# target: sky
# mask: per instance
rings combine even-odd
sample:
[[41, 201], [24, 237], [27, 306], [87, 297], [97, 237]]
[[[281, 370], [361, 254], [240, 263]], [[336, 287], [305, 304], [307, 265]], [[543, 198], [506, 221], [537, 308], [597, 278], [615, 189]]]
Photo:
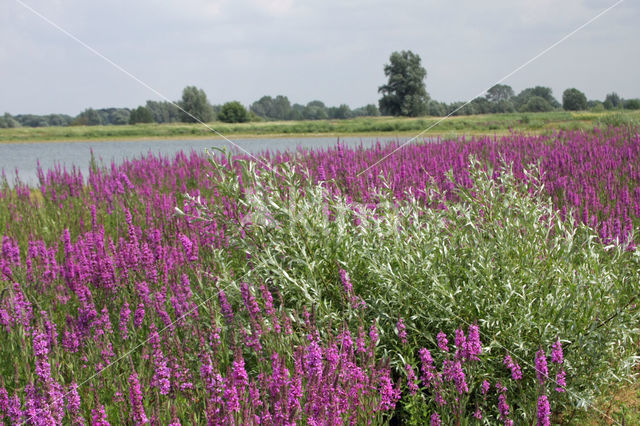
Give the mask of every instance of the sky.
[[[353, 108], [379, 101], [378, 87], [387, 82], [383, 69], [393, 51], [409, 50], [419, 55], [427, 72], [426, 89], [432, 99], [447, 102], [471, 100], [618, 0], [449, 0], [127, 0], [93, 1], [81, 0], [0, 0], [0, 114], [37, 114], [60, 113], [76, 115], [87, 108], [136, 107], [150, 100], [178, 100], [185, 86], [194, 85], [204, 90], [213, 105], [236, 100], [247, 106], [265, 95], [286, 95], [293, 104], [319, 100], [332, 107], [344, 103]], [[640, 1], [626, 0], [502, 82], [517, 92], [538, 85], [551, 87], [556, 98], [561, 101], [563, 90], [574, 87], [584, 92], [588, 99], [602, 99], [613, 91], [625, 98], [640, 98]], [[25, 7], [25, 4], [139, 80], [133, 79]]]

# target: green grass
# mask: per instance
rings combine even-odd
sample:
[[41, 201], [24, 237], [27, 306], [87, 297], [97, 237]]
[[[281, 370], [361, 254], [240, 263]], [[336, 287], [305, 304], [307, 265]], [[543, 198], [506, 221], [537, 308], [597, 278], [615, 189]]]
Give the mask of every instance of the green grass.
[[[544, 113], [515, 113], [451, 117], [444, 120], [440, 117], [399, 118], [387, 117], [367, 117], [344, 120], [257, 122], [232, 124], [213, 122], [208, 125], [225, 136], [245, 137], [330, 136], [365, 135], [386, 135], [413, 136], [428, 129], [423, 135], [439, 135], [456, 136], [462, 134], [506, 134], [513, 130], [538, 133], [550, 132], [554, 129], [586, 129], [600, 124], [640, 122], [640, 111], [608, 112], [577, 112], [555, 111]], [[25, 127], [9, 129], [0, 129], [0, 142], [100, 140], [183, 138], [187, 139], [202, 138], [215, 138], [220, 137], [201, 124], [172, 123], [174, 124], [145, 124], [114, 126], [80, 126], [33, 128]]]

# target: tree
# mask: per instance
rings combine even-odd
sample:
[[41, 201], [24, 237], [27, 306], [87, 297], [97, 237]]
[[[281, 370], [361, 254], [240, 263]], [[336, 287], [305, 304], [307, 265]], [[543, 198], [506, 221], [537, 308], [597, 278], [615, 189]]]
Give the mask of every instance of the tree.
[[103, 124], [102, 116], [95, 110], [91, 108], [88, 108], [77, 116], [72, 123], [74, 125], [86, 125], [90, 126]]
[[510, 85], [496, 84], [487, 90], [486, 99], [490, 102], [496, 104], [502, 101], [508, 101], [515, 96], [515, 92], [513, 90]]
[[636, 110], [640, 109], [640, 99], [635, 98], [637, 99], [629, 99], [624, 101], [624, 108], [627, 109], [632, 110]]
[[328, 117], [331, 119], [347, 119], [353, 117], [354, 115], [349, 106], [345, 104], [341, 104], [340, 106], [336, 107], [330, 107], [328, 110]]
[[618, 94], [614, 92], [607, 94], [604, 101], [604, 107], [609, 110], [612, 109], [616, 109], [622, 107], [622, 100]]
[[232, 101], [224, 104], [221, 108], [217, 116], [218, 120], [229, 123], [236, 123], [245, 122], [249, 121], [249, 113], [241, 103], [237, 101]]
[[250, 111], [259, 116], [270, 119], [277, 120], [285, 120], [289, 118], [291, 113], [291, 106], [290, 102], [286, 96], [277, 95], [275, 99], [270, 96], [264, 96], [250, 106]]
[[328, 118], [328, 113], [327, 109], [325, 105], [322, 101], [317, 100], [313, 100], [307, 104], [302, 112], [303, 118], [307, 120], [319, 120]]
[[201, 121], [205, 123], [213, 120], [214, 115], [212, 106], [211, 106], [204, 91], [194, 86], [188, 86], [183, 89], [182, 98], [178, 105], [185, 111], [181, 111], [181, 121], [186, 122], [194, 122]]
[[552, 111], [554, 108], [546, 99], [540, 96], [531, 96], [525, 104], [520, 107], [519, 112], [545, 112]]
[[584, 93], [579, 90], [575, 88], [570, 88], [563, 91], [562, 104], [564, 110], [578, 111], [587, 109], [587, 99]]
[[12, 117], [9, 113], [5, 113], [4, 116], [0, 116], [0, 128], [12, 128], [19, 127], [20, 123]]
[[[538, 97], [542, 98], [551, 106], [551, 110], [560, 107], [560, 103], [553, 97], [551, 88], [541, 86], [537, 86], [533, 88], [528, 88], [521, 91], [518, 95], [513, 98], [515, 108], [519, 111], [523, 111], [522, 109], [529, 101], [533, 97]], [[543, 105], [538, 101], [534, 101], [533, 105], [538, 104], [538, 106]]]
[[146, 107], [150, 110], [153, 116], [153, 120], [157, 123], [170, 123], [180, 121], [181, 117], [181, 112], [176, 105], [170, 102], [166, 101], [159, 102], [157, 101], [148, 100], [146, 103]]
[[390, 57], [390, 63], [384, 65], [384, 72], [388, 79], [388, 83], [379, 87], [378, 92], [383, 95], [379, 102], [380, 112], [385, 115], [402, 116], [420, 116], [425, 114], [429, 97], [426, 91], [424, 81], [427, 74], [426, 70], [421, 66], [421, 60], [419, 56], [409, 51], [402, 51], [400, 52], [393, 52]]
[[144, 106], [139, 106], [139, 107], [131, 111], [129, 118], [129, 124], [144, 123], [150, 123], [154, 121], [153, 115], [150, 109]]

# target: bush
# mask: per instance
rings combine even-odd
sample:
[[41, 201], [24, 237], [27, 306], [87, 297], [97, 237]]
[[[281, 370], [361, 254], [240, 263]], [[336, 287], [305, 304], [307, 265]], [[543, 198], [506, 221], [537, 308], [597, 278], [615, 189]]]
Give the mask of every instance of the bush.
[[249, 121], [249, 114], [245, 107], [241, 103], [237, 101], [231, 101], [233, 102], [228, 102], [223, 105], [218, 113], [217, 117], [219, 121], [230, 123], [240, 123]]
[[[389, 191], [376, 195], [377, 204], [366, 206], [351, 203], [320, 185], [310, 185], [306, 172], [284, 165], [276, 171], [252, 173], [254, 165], [234, 165], [242, 170], [241, 184], [233, 171], [217, 165], [221, 180], [218, 188], [223, 199], [237, 199], [241, 209], [237, 222], [226, 231], [240, 268], [233, 273], [251, 280], [264, 280], [281, 292], [289, 308], [314, 305], [321, 330], [354, 319], [337, 271], [338, 266], [349, 273], [354, 291], [366, 302], [366, 320], [379, 322], [381, 352], [389, 355], [397, 371], [404, 371], [404, 358], [433, 343], [437, 332], [476, 322], [486, 332], [488, 376], [496, 380], [508, 378], [502, 366], [505, 346], [520, 359], [533, 360], [540, 346], [548, 347], [561, 336], [572, 349], [567, 356], [567, 373], [573, 378], [568, 388], [571, 399], [585, 405], [600, 389], [632, 364], [637, 313], [619, 309], [634, 299], [630, 276], [637, 276], [638, 258], [621, 247], [605, 247], [596, 242], [597, 236], [590, 228], [560, 219], [544, 196], [536, 174], [527, 172], [526, 184], [517, 181], [508, 169], [491, 171], [476, 163], [470, 170], [472, 186], [451, 180], [448, 187], [458, 201], [448, 201], [436, 187], [423, 189], [430, 197], [426, 205], [411, 198], [399, 205]], [[399, 316], [405, 319], [412, 336], [409, 349], [401, 347], [392, 332]], [[227, 216], [222, 202], [202, 206], [202, 215], [220, 223]], [[511, 391], [514, 404], [523, 408], [532, 397], [529, 387]], [[536, 375], [531, 364], [523, 370], [528, 381]], [[244, 266], [249, 258], [252, 267]]]

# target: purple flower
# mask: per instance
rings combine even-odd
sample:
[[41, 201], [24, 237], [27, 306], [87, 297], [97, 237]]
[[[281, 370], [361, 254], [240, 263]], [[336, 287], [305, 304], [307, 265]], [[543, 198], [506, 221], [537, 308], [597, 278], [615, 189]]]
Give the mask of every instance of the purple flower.
[[498, 397], [499, 404], [498, 405], [501, 420], [505, 421], [505, 425], [507, 424], [508, 416], [509, 416], [510, 408], [506, 401], [506, 398], [505, 393], [501, 393]]
[[129, 381], [130, 388], [129, 390], [131, 406], [133, 417], [134, 422], [141, 424], [145, 424], [149, 422], [149, 421], [144, 410], [142, 390], [139, 382], [137, 373], [130, 374]]
[[125, 301], [121, 309], [120, 316], [120, 321], [119, 328], [121, 336], [123, 340], [127, 340], [128, 336], [128, 330], [127, 326], [131, 313], [131, 311], [128, 303]]
[[47, 357], [49, 350], [49, 340], [47, 336], [39, 331], [40, 330], [35, 330], [33, 334], [33, 346], [34, 354], [38, 357]]
[[433, 413], [432, 414], [430, 420], [430, 425], [433, 426], [441, 426], [442, 424], [440, 416], [435, 412]]
[[550, 426], [550, 405], [548, 399], [546, 395], [541, 395], [538, 400], [537, 407], [537, 426]]
[[145, 309], [143, 303], [140, 303], [136, 308], [134, 315], [134, 325], [137, 329], [141, 327], [144, 320], [145, 314]]
[[374, 322], [370, 328], [369, 335], [371, 342], [372, 346], [375, 346], [378, 341], [379, 335], [378, 336], [377, 326], [375, 322], [374, 320]]
[[249, 384], [247, 372], [246, 373], [244, 360], [240, 354], [233, 362], [233, 377], [235, 386], [245, 387]]
[[474, 413], [473, 412], [473, 417], [479, 420], [481, 420], [483, 416], [482, 415], [482, 410], [478, 407]]
[[504, 359], [504, 363], [509, 370], [511, 371], [513, 380], [521, 380], [523, 376], [522, 374], [521, 367], [515, 362], [514, 362], [509, 354], [507, 354]]
[[438, 347], [443, 351], [445, 352], [449, 352], [448, 344], [448, 340], [445, 333], [441, 331], [436, 335]]
[[233, 319], [233, 312], [231, 306], [228, 301], [225, 293], [224, 290], [220, 289], [218, 293], [219, 302], [220, 302], [221, 311], [223, 315], [228, 322], [231, 322]]
[[559, 370], [556, 376], [556, 383], [558, 386], [554, 389], [558, 392], [565, 392], [566, 384], [566, 372], [563, 370]]
[[415, 395], [418, 391], [419, 389], [416, 383], [416, 378], [415, 373], [412, 366], [409, 364], [405, 364], [405, 368], [407, 372], [407, 382], [408, 388], [411, 394], [411, 395]]
[[453, 381], [459, 394], [462, 394], [469, 391], [468, 386], [466, 382], [466, 378], [460, 361], [445, 360], [443, 363], [443, 367], [442, 369], [445, 380]]
[[402, 318], [400, 317], [396, 325], [398, 330], [398, 336], [403, 344], [407, 344], [407, 336], [406, 327], [404, 323]]
[[110, 423], [108, 422], [104, 406], [100, 403], [98, 407], [93, 409], [91, 413], [92, 413], [92, 426], [110, 426]]
[[467, 356], [469, 360], [478, 361], [480, 360], [479, 355], [483, 354], [482, 353], [482, 344], [480, 338], [479, 327], [476, 323], [469, 326], [467, 343], [466, 350]]
[[258, 320], [260, 313], [260, 309], [258, 304], [255, 298], [251, 292], [247, 283], [243, 283], [241, 286], [241, 295], [245, 306], [249, 312], [251, 319]]
[[434, 361], [429, 351], [425, 348], [421, 348], [419, 352], [420, 357], [422, 365], [421, 368], [422, 374], [421, 378], [426, 388], [430, 387], [435, 379], [435, 368], [433, 365]]
[[455, 359], [463, 359], [467, 358], [466, 347], [467, 349], [467, 344], [465, 335], [462, 329], [456, 329], [454, 342], [456, 347], [456, 351], [454, 355]]
[[552, 363], [561, 364], [563, 363], [563, 351], [561, 341], [558, 339], [552, 346], [551, 361]]
[[484, 380], [481, 386], [481, 394], [485, 396], [490, 388], [490, 384], [488, 380]]
[[545, 352], [541, 347], [536, 354], [536, 358], [535, 362], [538, 381], [542, 386], [548, 377], [548, 370], [546, 356]]
[[345, 270], [341, 269], [339, 271], [344, 290], [347, 295], [347, 296], [351, 296], [353, 294], [353, 290], [351, 282]]

